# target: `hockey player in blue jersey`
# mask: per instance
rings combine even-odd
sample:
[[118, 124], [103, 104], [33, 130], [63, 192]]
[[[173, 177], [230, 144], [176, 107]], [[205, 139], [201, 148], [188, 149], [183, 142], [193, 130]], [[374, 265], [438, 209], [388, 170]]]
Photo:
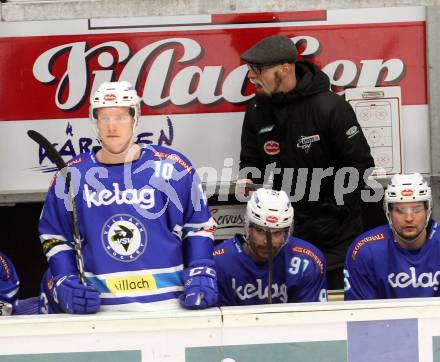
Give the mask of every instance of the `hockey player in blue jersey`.
[[18, 295], [20, 283], [16, 270], [11, 260], [4, 254], [0, 252], [0, 316], [31, 314], [38, 314], [38, 298], [34, 297], [26, 299], [18, 299]]
[[245, 216], [246, 224], [246, 235], [238, 234], [234, 237], [225, 241], [217, 246], [214, 251], [214, 258], [217, 267], [219, 291], [219, 304], [225, 306], [268, 304], [269, 251], [266, 235], [268, 229], [272, 234], [273, 273], [271, 295], [272, 303], [305, 302], [327, 301], [327, 292], [325, 268], [325, 260], [322, 252], [308, 242], [291, 236], [293, 217], [294, 212], [287, 195], [284, 191], [277, 191], [260, 188], [252, 194], [251, 198], [248, 202]]
[[79, 222], [86, 284], [81, 283], [72, 240], [72, 224], [68, 214], [69, 202], [66, 193], [64, 179], [59, 173], [50, 187], [39, 224], [40, 239], [50, 267], [42, 280], [41, 313], [94, 313], [100, 310], [155, 310], [172, 309], [181, 306], [188, 308], [205, 308], [217, 305], [217, 293], [216, 274], [212, 258], [214, 222], [209, 212], [205, 196], [195, 170], [188, 159], [180, 153], [168, 148], [150, 145], [141, 147], [132, 141], [140, 116], [140, 98], [128, 81], [102, 83], [90, 100], [90, 117], [102, 146], [99, 151], [80, 155], [68, 163], [76, 193], [75, 201]]
[[437, 223], [431, 219], [431, 189], [419, 173], [404, 175], [394, 175], [391, 179], [384, 196], [384, 209], [389, 225], [380, 226], [361, 235], [353, 242], [346, 255], [344, 275], [345, 283], [345, 300], [352, 300], [423, 297], [438, 296], [438, 290], [440, 278], [440, 242], [439, 229]]
[[19, 280], [14, 266], [8, 257], [0, 252], [0, 316], [10, 315], [14, 314], [17, 306], [18, 300]]

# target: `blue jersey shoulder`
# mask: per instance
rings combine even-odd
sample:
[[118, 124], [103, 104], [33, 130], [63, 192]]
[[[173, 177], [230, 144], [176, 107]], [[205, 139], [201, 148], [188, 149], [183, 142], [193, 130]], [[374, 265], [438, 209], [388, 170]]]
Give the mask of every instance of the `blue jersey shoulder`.
[[356, 261], [357, 257], [361, 254], [368, 250], [373, 250], [376, 254], [380, 250], [387, 247], [388, 241], [392, 237], [392, 233], [389, 225], [382, 225], [365, 232], [356, 238], [350, 247], [347, 254], [347, 258], [351, 258], [353, 262]]
[[304, 240], [294, 237], [290, 237], [286, 246], [288, 254], [296, 255], [307, 258], [314, 263], [321, 272], [321, 274], [325, 272], [325, 267], [326, 261], [324, 256], [320, 249], [308, 242]]
[[243, 250], [240, 242], [238, 236], [235, 236], [222, 242], [215, 247], [213, 253], [213, 257], [217, 264], [227, 266], [230, 259], [234, 257], [237, 253], [241, 253]]
[[[74, 168], [76, 168], [80, 170], [88, 166], [86, 165], [92, 161], [92, 155], [88, 153], [82, 153], [66, 162], [66, 164], [69, 169]], [[50, 188], [54, 185], [57, 180], [62, 180], [60, 181], [65, 182], [65, 179], [63, 174], [62, 174], [59, 169], [53, 176], [53, 177], [49, 185], [49, 189]], [[71, 174], [72, 179], [74, 179], [77, 175], [78, 174], [72, 173]]]
[[155, 145], [145, 145], [143, 149], [151, 152], [153, 159], [162, 160], [167, 160], [172, 163], [177, 170], [183, 170], [190, 174], [194, 173], [194, 169], [189, 159], [181, 153], [173, 149], [167, 147]]

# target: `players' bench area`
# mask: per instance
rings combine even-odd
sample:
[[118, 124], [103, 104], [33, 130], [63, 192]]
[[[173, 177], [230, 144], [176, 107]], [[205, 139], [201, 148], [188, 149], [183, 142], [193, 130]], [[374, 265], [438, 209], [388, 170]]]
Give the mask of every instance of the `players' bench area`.
[[425, 362], [438, 361], [440, 357], [440, 304], [436, 298], [320, 303], [264, 305], [256, 307], [238, 307], [214, 308], [203, 311], [178, 310], [169, 312], [117, 313], [102, 313], [84, 316], [62, 315], [20, 316], [4, 317], [0, 319], [0, 362], [57, 361], [117, 361], [132, 362], [155, 361], [204, 361], [228, 362], [261, 361], [340, 361], [359, 362], [374, 361]]

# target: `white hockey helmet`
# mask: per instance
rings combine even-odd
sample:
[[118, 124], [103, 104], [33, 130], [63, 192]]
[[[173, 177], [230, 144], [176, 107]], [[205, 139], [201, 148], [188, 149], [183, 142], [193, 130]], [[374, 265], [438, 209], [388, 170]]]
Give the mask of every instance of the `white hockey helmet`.
[[384, 198], [384, 210], [387, 218], [391, 226], [390, 208], [389, 205], [394, 203], [415, 202], [427, 202], [427, 223], [431, 214], [432, 200], [431, 189], [421, 174], [417, 173], [412, 174], [397, 174], [392, 177], [388, 186], [385, 191]]
[[134, 87], [127, 81], [119, 81], [117, 82], [105, 82], [100, 85], [95, 93], [90, 98], [90, 103], [89, 116], [93, 123], [96, 124], [97, 118], [97, 114], [96, 110], [100, 108], [111, 107], [129, 107], [131, 111], [130, 112], [135, 122], [133, 129], [133, 131], [136, 129], [140, 115], [140, 99]]
[[247, 226], [252, 225], [260, 226], [265, 228], [278, 229], [288, 228], [292, 229], [293, 225], [293, 221], [294, 211], [287, 194], [283, 191], [276, 191], [269, 189], [260, 188], [254, 192], [247, 204], [246, 217]]

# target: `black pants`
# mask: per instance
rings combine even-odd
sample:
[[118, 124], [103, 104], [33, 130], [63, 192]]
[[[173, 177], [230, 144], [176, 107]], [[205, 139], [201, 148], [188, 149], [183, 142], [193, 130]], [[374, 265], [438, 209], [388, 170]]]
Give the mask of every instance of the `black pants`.
[[328, 290], [343, 290], [344, 288], [343, 273], [343, 267], [339, 267], [341, 268], [334, 269], [330, 271], [327, 271], [327, 276]]

